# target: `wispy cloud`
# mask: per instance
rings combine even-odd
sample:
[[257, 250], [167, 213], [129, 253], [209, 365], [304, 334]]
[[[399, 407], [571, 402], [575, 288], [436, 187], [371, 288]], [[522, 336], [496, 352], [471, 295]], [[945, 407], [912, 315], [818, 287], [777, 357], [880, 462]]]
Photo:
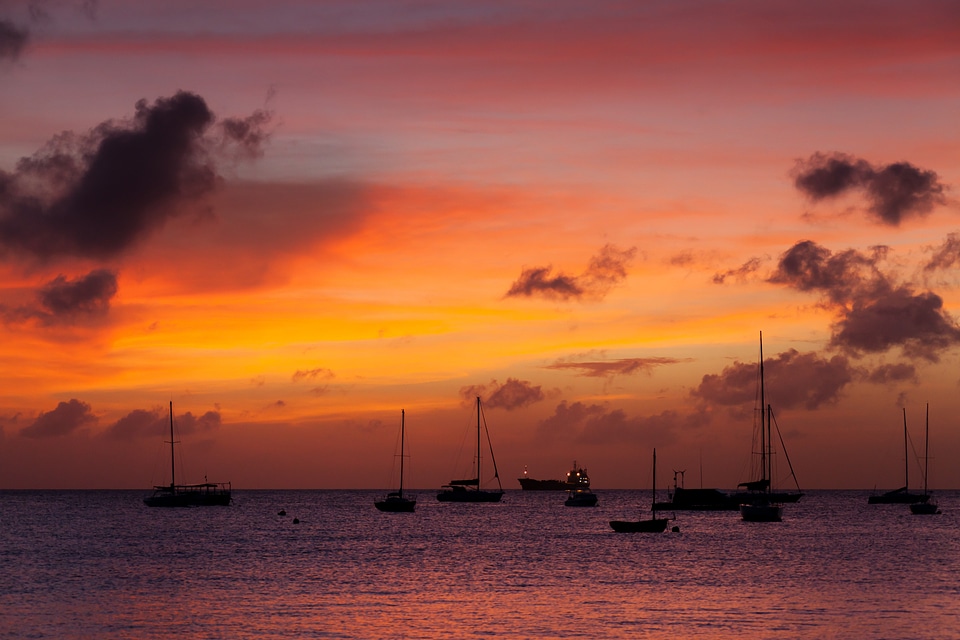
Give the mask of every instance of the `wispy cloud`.
[[523, 269], [520, 276], [506, 293], [506, 297], [540, 297], [553, 300], [586, 299], [601, 299], [617, 284], [626, 278], [628, 266], [636, 254], [636, 248], [622, 250], [608, 244], [603, 247], [597, 255], [593, 256], [584, 272], [578, 276], [574, 276], [561, 273], [554, 275], [552, 266], [528, 268]]
[[924, 265], [923, 269], [928, 272], [933, 271], [950, 269], [960, 264], [960, 233], [954, 232], [948, 234], [940, 246], [932, 249], [932, 255], [928, 262]]
[[740, 281], [746, 280], [751, 275], [759, 270], [762, 264], [761, 259], [755, 257], [750, 259], [737, 268], [716, 273], [713, 277], [713, 283], [718, 284], [724, 284], [729, 277]]
[[648, 357], [646, 358], [628, 358], [605, 361], [593, 361], [559, 360], [545, 368], [557, 370], [572, 370], [585, 377], [611, 377], [619, 375], [632, 375], [638, 373], [651, 373], [656, 367], [690, 361], [687, 359], [681, 359], [666, 357]]
[[0, 19], [0, 61], [6, 60], [13, 61], [17, 60], [27, 43], [29, 36], [28, 31], [8, 20]]
[[298, 370], [293, 373], [291, 377], [293, 382], [298, 382], [302, 380], [331, 379], [335, 378], [335, 374], [332, 370], [325, 368], [314, 368], [316, 369], [304, 370]]

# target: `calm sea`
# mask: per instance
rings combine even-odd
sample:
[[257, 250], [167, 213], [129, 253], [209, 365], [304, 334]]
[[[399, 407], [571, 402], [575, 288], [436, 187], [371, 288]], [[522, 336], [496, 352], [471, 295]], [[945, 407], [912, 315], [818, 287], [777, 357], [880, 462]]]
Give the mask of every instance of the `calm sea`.
[[608, 526], [609, 519], [635, 519], [650, 497], [643, 491], [600, 491], [597, 508], [564, 508], [562, 493], [514, 491], [496, 505], [440, 504], [432, 491], [422, 491], [414, 514], [382, 514], [372, 506], [379, 491], [236, 491], [233, 506], [179, 510], [149, 509], [141, 503], [144, 491], [0, 491], [0, 638], [508, 638], [960, 638], [960, 492], [939, 492], [942, 516], [912, 516], [906, 506], [867, 505], [867, 492], [811, 492], [798, 504], [786, 506], [783, 524], [748, 524], [735, 513], [676, 513], [680, 533], [616, 534]]

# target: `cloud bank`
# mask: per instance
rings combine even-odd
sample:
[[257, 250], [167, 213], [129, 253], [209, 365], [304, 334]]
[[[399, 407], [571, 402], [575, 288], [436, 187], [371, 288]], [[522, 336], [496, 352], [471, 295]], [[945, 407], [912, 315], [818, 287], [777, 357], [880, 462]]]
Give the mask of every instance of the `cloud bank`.
[[97, 418], [93, 415], [89, 404], [72, 398], [69, 402], [60, 402], [54, 410], [47, 412], [41, 412], [35, 421], [20, 432], [20, 436], [36, 439], [59, 437], [67, 435], [82, 427], [97, 424]]

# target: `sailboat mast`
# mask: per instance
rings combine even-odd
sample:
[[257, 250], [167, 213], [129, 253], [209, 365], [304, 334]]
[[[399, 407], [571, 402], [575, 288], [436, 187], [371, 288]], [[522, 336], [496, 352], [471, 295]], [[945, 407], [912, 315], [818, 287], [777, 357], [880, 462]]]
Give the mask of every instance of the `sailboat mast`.
[[651, 510], [653, 513], [653, 517], [656, 518], [656, 450], [654, 447], [653, 454], [653, 462], [652, 485], [652, 495]]
[[768, 480], [767, 466], [768, 462], [766, 452], [768, 439], [766, 429], [769, 425], [769, 420], [765, 418], [766, 407], [765, 396], [762, 343], [762, 331], [760, 331], [760, 359], [759, 369], [760, 377], [761, 407], [761, 423], [760, 427], [761, 435], [761, 480]]
[[905, 407], [903, 407], [904, 441], [904, 452], [905, 474], [904, 487], [905, 493], [908, 489], [909, 469], [908, 443], [907, 424]]
[[924, 479], [924, 495], [928, 495], [929, 455], [929, 405], [927, 402], [926, 409], [925, 445]]
[[173, 490], [175, 486], [175, 465], [174, 442], [174, 432], [172, 408], [172, 399], [169, 404], [170, 439], [171, 449], [171, 490]]
[[477, 396], [477, 446], [476, 450], [477, 460], [477, 489], [480, 490], [482, 474], [481, 473], [481, 400], [480, 396]]
[[402, 408], [401, 413], [401, 454], [400, 469], [399, 496], [402, 500], [403, 494], [404, 461], [405, 454], [404, 443], [405, 438], [404, 425], [405, 412]]

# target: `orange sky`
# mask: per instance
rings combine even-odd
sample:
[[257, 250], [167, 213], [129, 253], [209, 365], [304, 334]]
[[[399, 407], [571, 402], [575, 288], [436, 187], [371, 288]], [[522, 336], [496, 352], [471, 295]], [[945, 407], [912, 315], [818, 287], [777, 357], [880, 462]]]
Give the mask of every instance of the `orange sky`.
[[959, 155], [960, 13], [951, 3], [703, 2], [625, 3], [274, 3], [50, 3], [40, 13], [17, 1], [0, 4], [0, 298], [4, 384], [0, 392], [0, 488], [142, 488], [164, 480], [163, 415], [172, 399], [182, 432], [185, 480], [231, 480], [237, 488], [381, 488], [389, 485], [401, 409], [406, 409], [411, 485], [434, 489], [458, 473], [474, 394], [481, 393], [505, 487], [527, 467], [534, 477], [560, 477], [574, 458], [587, 467], [596, 488], [648, 487], [650, 449], [657, 447], [662, 469], [687, 469], [687, 483], [731, 487], [744, 480], [749, 458], [759, 331], [764, 333], [768, 396], [804, 488], [893, 488], [902, 484], [902, 408], [916, 449], [922, 451], [924, 406], [930, 403], [933, 487], [959, 487], [960, 317]]

